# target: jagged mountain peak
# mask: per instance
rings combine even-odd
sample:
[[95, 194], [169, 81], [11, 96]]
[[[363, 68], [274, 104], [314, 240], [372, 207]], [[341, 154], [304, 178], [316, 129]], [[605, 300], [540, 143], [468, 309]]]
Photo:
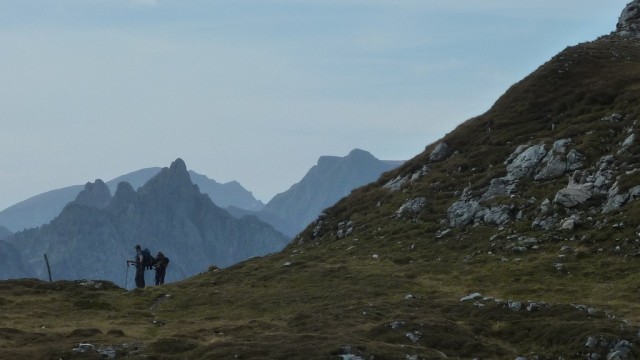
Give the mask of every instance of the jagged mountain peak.
[[148, 181], [140, 190], [141, 194], [150, 193], [154, 193], [158, 191], [173, 193], [179, 192], [184, 195], [191, 193], [200, 193], [197, 186], [193, 184], [185, 163], [182, 159], [178, 158], [168, 167], [163, 168], [159, 173]]
[[93, 183], [89, 182], [85, 184], [84, 190], [79, 193], [74, 201], [76, 204], [81, 205], [98, 208], [102, 208], [106, 206], [110, 202], [111, 198], [111, 193], [107, 185], [100, 179], [96, 179]]
[[622, 12], [616, 27], [616, 32], [624, 36], [640, 37], [640, 0], [635, 0], [627, 4], [627, 5]]
[[356, 148], [352, 150], [351, 150], [347, 156], [347, 158], [352, 157], [361, 156], [365, 157], [369, 157], [373, 158], [373, 155], [369, 152], [368, 151]]
[[320, 167], [331, 166], [336, 163], [357, 163], [361, 164], [376, 161], [380, 161], [367, 151], [359, 149], [352, 149], [347, 155], [343, 157], [337, 156], [330, 156], [328, 155], [319, 157], [317, 165]]
[[169, 168], [169, 169], [178, 173], [183, 172], [187, 172], [187, 167], [185, 162], [181, 158], [177, 158], [176, 160], [172, 162]]
[[117, 186], [115, 193], [109, 205], [110, 211], [117, 213], [124, 210], [128, 209], [136, 200], [136, 193], [131, 184], [127, 182], [120, 182]]
[[130, 183], [126, 182], [122, 182], [118, 183], [116, 191], [114, 195], [114, 199], [120, 197], [124, 198], [132, 196], [135, 192], [132, 185]]

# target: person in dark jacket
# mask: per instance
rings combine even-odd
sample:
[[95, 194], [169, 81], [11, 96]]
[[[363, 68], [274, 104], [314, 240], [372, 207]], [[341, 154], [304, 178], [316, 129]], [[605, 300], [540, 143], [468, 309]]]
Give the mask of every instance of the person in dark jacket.
[[134, 264], [136, 268], [135, 281], [137, 288], [145, 288], [144, 270], [145, 272], [144, 258], [140, 244], [135, 246], [136, 253], [134, 261], [128, 259], [127, 264]]
[[166, 257], [162, 252], [158, 252], [156, 256], [155, 273], [155, 285], [160, 285], [164, 284], [164, 281], [166, 273], [166, 269], [169, 263], [169, 258]]

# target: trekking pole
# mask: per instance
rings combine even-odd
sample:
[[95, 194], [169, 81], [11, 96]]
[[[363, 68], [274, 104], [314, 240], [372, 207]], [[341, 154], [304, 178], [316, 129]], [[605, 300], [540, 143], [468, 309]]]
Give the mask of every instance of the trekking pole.
[[127, 269], [125, 278], [125, 282], [124, 289], [127, 290], [128, 274], [129, 264], [127, 261]]

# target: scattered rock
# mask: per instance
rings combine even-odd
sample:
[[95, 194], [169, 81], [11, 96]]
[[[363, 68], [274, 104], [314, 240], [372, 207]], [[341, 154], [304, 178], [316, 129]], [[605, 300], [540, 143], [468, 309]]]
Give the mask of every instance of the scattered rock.
[[443, 142], [439, 142], [431, 153], [429, 159], [433, 162], [441, 161], [445, 159], [450, 155], [451, 151], [451, 150], [447, 144]]
[[460, 299], [460, 302], [468, 301], [473, 300], [482, 299], [483, 297], [481, 293], [476, 292], [469, 295], [465, 296]]
[[513, 194], [517, 191], [517, 179], [513, 177], [508, 175], [508, 176], [497, 178], [492, 179], [489, 186], [481, 198], [483, 201], [488, 200], [494, 198], [498, 196], [505, 196]]
[[517, 156], [515, 158], [507, 167], [507, 171], [509, 176], [516, 179], [533, 176], [536, 167], [547, 154], [543, 143], [529, 147]]
[[393, 192], [396, 191], [400, 190], [410, 181], [410, 177], [408, 175], [403, 177], [399, 175], [395, 178], [384, 185], [383, 186], [384, 189], [387, 189]]
[[496, 206], [488, 209], [482, 209], [476, 213], [475, 218], [483, 222], [488, 225], [504, 225], [508, 223], [511, 219], [512, 207], [505, 205], [500, 206]]
[[566, 147], [571, 143], [571, 139], [562, 139], [556, 141], [553, 145], [551, 151], [549, 151], [541, 161], [542, 168], [537, 173], [534, 177], [535, 180], [547, 180], [556, 178], [564, 175], [567, 171], [576, 170], [582, 167], [585, 156], [573, 148], [567, 155], [567, 151]]
[[394, 217], [399, 218], [406, 212], [419, 213], [426, 205], [427, 201], [425, 197], [421, 197], [413, 199], [406, 201], [396, 212]]
[[394, 321], [386, 326], [390, 327], [392, 329], [398, 329], [405, 325], [406, 324], [402, 321]]
[[513, 311], [520, 311], [522, 308], [522, 303], [517, 301], [508, 301], [508, 308]]
[[544, 213], [546, 213], [549, 209], [549, 205], [550, 207], [551, 201], [548, 199], [544, 199], [541, 204], [540, 207], [540, 211]]
[[[621, 114], [614, 113], [614, 114], [607, 116], [602, 118], [601, 121], [608, 122], [617, 122], [622, 121], [623, 117]], [[622, 17], [621, 18], [622, 20]]]
[[635, 134], [632, 133], [632, 134], [627, 137], [623, 142], [621, 145], [620, 150], [618, 150], [617, 154], [620, 154], [625, 152], [635, 141]]
[[482, 209], [478, 201], [466, 201], [462, 200], [458, 201], [451, 205], [447, 211], [449, 222], [452, 227], [459, 227], [467, 225], [472, 223], [476, 214]]
[[83, 353], [86, 352], [93, 351], [95, 350], [95, 346], [93, 344], [85, 343], [79, 343], [77, 347], [72, 349], [72, 351], [77, 352]]
[[575, 220], [571, 219], [568, 219], [562, 223], [561, 229], [566, 230], [572, 230], [576, 227], [576, 223]]
[[559, 190], [554, 198], [554, 202], [564, 207], [569, 208], [575, 207], [585, 202], [591, 198], [591, 193], [584, 188], [580, 187], [575, 187], [571, 188], [567, 188]]
[[407, 333], [405, 335], [411, 342], [416, 343], [419, 341], [422, 334], [418, 331], [415, 331]]

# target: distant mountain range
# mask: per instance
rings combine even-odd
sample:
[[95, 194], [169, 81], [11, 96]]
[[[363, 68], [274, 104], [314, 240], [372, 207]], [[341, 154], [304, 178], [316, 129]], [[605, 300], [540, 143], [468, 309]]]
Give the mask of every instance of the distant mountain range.
[[[75, 185], [46, 192], [32, 197], [0, 211], [0, 225], [13, 232], [35, 227], [48, 223], [60, 213], [66, 204], [74, 200], [77, 195], [84, 189], [84, 185]], [[197, 184], [202, 192], [208, 194], [217, 206], [225, 208], [231, 206], [254, 211], [258, 211], [264, 207], [263, 203], [253, 197], [252, 193], [243, 188], [237, 181], [222, 184], [215, 181], [193, 171], [188, 171], [192, 181]], [[120, 182], [128, 182], [135, 190], [143, 185], [150, 179], [161, 171], [161, 167], [152, 167], [143, 169], [126, 174], [106, 182], [111, 193], [115, 193], [117, 187]]]
[[[320, 214], [322, 210], [332, 205], [341, 198], [347, 195], [354, 189], [376, 180], [383, 173], [401, 165], [403, 161], [385, 161], [377, 159], [367, 151], [356, 149], [344, 157], [332, 156], [322, 156], [301, 180], [286, 191], [277, 195], [266, 205], [253, 197], [252, 193], [235, 181], [222, 184], [196, 172], [189, 171], [191, 181], [198, 186], [201, 192], [208, 195], [217, 206], [224, 208], [235, 217], [255, 216], [289, 237], [293, 237]], [[0, 212], [0, 225], [13, 232], [40, 226], [49, 222], [60, 214], [65, 205], [74, 200], [84, 188], [81, 184], [54, 190], [31, 197]], [[120, 176], [105, 183], [111, 193], [115, 193], [117, 187], [120, 182], [128, 182], [136, 190], [162, 170], [157, 167], [143, 169]], [[0, 229], [0, 240], [3, 235]]]
[[202, 272], [212, 265], [226, 267], [251, 257], [264, 255], [280, 250], [290, 239], [254, 217], [235, 218], [213, 203], [208, 195], [200, 193], [198, 186], [194, 185], [183, 161], [178, 159], [168, 168], [163, 169], [136, 191], [130, 183], [120, 182], [112, 198], [107, 185], [100, 180], [87, 184], [72, 202], [65, 206], [61, 213], [48, 224], [16, 233], [0, 244], [3, 248], [2, 254], [8, 254], [18, 262], [22, 259], [24, 265], [13, 263], [4, 263], [7, 259], [0, 259], [0, 276], [19, 276], [23, 272], [30, 276], [46, 279], [46, 268], [43, 255], [47, 253], [55, 279], [107, 279], [120, 284], [124, 281], [126, 266], [125, 260], [134, 257], [133, 247], [137, 244], [150, 248], [153, 252], [162, 251], [171, 258], [171, 267], [167, 274], [167, 281], [173, 281]]
[[280, 231], [292, 237], [302, 230], [322, 213], [324, 209], [332, 205], [358, 187], [363, 186], [378, 179], [385, 172], [391, 170], [401, 165], [403, 161], [385, 161], [377, 159], [366, 150], [354, 149], [346, 157], [330, 156], [321, 156], [316, 165], [312, 167], [302, 179], [285, 192], [278, 194], [259, 212], [258, 217], [267, 222], [273, 223], [270, 217], [280, 218], [284, 223], [286, 227], [278, 227]]

